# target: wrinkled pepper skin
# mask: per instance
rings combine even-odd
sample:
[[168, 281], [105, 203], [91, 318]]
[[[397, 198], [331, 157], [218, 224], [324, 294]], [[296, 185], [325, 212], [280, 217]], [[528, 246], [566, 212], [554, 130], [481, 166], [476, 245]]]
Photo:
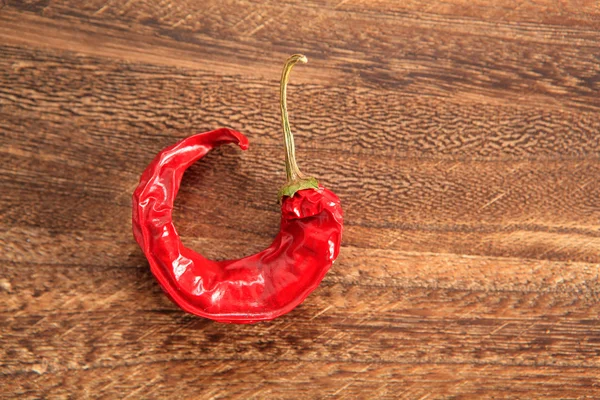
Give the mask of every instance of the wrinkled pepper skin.
[[139, 185], [133, 195], [133, 233], [149, 262], [151, 270], [162, 288], [175, 303], [184, 310], [195, 315], [226, 323], [252, 323], [273, 319], [294, 309], [317, 287], [338, 255], [342, 236], [343, 218], [340, 202], [335, 194], [319, 185], [318, 189], [301, 190], [292, 197], [283, 197], [280, 232], [269, 247], [261, 252], [238, 260], [211, 261], [183, 245], [172, 221], [173, 204], [185, 170], [215, 147], [227, 143], [234, 143], [244, 150], [248, 148], [248, 139], [240, 133], [226, 128], [217, 130], [193, 135], [161, 151], [143, 173]]

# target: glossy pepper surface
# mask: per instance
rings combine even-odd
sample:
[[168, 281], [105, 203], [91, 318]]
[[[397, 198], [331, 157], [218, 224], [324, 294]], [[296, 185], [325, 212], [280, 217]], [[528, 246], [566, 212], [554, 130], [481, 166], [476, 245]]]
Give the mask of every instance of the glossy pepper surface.
[[280, 191], [281, 209], [280, 232], [269, 247], [261, 252], [238, 260], [212, 261], [183, 245], [172, 221], [173, 204], [185, 170], [215, 147], [227, 143], [234, 143], [244, 150], [248, 148], [248, 139], [239, 132], [226, 128], [193, 135], [161, 151], [143, 173], [139, 185], [133, 195], [133, 230], [135, 238], [147, 257], [153, 274], [170, 298], [185, 311], [220, 322], [237, 323], [252, 323], [275, 318], [290, 311], [303, 301], [319, 284], [339, 254], [343, 222], [341, 205], [337, 196], [317, 183], [316, 179], [304, 177], [297, 168], [293, 145], [293, 138], [289, 129], [285, 99], [287, 82], [291, 68], [298, 61], [306, 61], [304, 57], [296, 54], [287, 61], [282, 78], [281, 106], [286, 148], [286, 167], [288, 182]]

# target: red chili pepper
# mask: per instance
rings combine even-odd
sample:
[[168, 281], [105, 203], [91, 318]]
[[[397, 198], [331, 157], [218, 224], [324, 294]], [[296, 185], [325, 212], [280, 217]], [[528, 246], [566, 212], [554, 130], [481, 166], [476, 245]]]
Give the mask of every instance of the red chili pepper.
[[215, 147], [227, 143], [236, 143], [244, 150], [248, 148], [248, 139], [239, 132], [224, 128], [191, 136], [161, 151], [142, 174], [140, 183], [133, 195], [133, 231], [135, 238], [147, 257], [152, 272], [167, 295], [185, 311], [220, 322], [237, 323], [250, 323], [273, 319], [290, 311], [302, 302], [319, 284], [338, 255], [342, 234], [343, 219], [340, 201], [336, 195], [317, 183], [316, 179], [302, 175], [296, 164], [293, 138], [290, 130], [286, 104], [286, 88], [291, 69], [298, 61], [307, 62], [303, 55], [294, 55], [286, 61], [281, 80], [281, 112], [285, 140], [287, 183], [279, 192], [282, 214], [280, 232], [270, 246], [262, 252], [237, 260], [211, 261], [183, 245], [172, 222], [173, 204], [185, 170]]

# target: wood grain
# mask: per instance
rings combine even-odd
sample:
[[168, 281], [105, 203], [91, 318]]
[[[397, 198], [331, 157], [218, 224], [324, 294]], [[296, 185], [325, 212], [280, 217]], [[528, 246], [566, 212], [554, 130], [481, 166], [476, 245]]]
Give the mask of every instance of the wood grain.
[[[2, 266], [0, 277], [0, 398], [240, 398], [600, 398], [600, 62], [600, 8], [595, 1], [562, 2], [392, 1], [387, 0], [227, 1], [8, 0], [0, 3], [0, 136], [2, 143], [0, 206]], [[247, 134], [252, 144], [247, 152], [225, 146], [188, 170], [176, 203], [175, 220], [185, 243], [214, 259], [241, 257], [266, 247], [278, 229], [279, 214], [274, 195], [284, 179], [282, 143], [278, 115], [278, 78], [283, 60], [294, 51], [307, 53], [310, 63], [295, 70], [288, 95], [300, 166], [341, 196], [347, 225], [340, 258], [319, 289], [293, 312], [273, 322], [247, 326], [222, 325], [181, 313], [161, 292], [131, 234], [131, 195], [145, 166], [161, 148], [195, 132], [228, 125]]]

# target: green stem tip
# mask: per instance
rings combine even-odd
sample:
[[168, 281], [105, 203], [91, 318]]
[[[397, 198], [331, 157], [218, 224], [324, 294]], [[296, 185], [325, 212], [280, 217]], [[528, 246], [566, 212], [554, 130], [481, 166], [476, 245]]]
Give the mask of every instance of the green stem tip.
[[284, 66], [280, 83], [280, 104], [282, 124], [284, 136], [285, 156], [285, 161], [287, 181], [285, 185], [281, 188], [278, 194], [279, 200], [284, 196], [292, 197], [297, 191], [307, 189], [318, 189], [318, 183], [316, 179], [312, 177], [306, 177], [299, 169], [296, 161], [295, 152], [294, 139], [290, 127], [287, 109], [287, 102], [286, 98], [287, 92], [287, 84], [289, 80], [289, 76], [292, 68], [297, 62], [307, 63], [307, 59], [304, 55], [296, 54], [289, 57]]

